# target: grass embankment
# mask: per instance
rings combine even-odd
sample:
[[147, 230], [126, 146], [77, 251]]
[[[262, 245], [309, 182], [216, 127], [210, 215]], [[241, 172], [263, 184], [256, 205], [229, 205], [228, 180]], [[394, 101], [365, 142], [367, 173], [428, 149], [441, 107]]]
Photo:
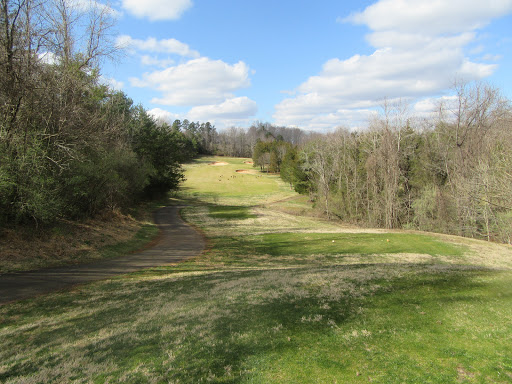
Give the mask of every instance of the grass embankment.
[[152, 222], [152, 211], [161, 204], [155, 203], [147, 206], [141, 206], [131, 214], [125, 214], [118, 212], [111, 212], [103, 216], [80, 222], [63, 221], [56, 223], [53, 227], [36, 229], [29, 227], [21, 227], [14, 229], [0, 229], [0, 274], [89, 262], [122, 256], [141, 248], [155, 239], [158, 234], [158, 228]]
[[[288, 197], [286, 187], [272, 176], [250, 175], [235, 193], [227, 187], [224, 191], [214, 182], [202, 184], [195, 179], [213, 171], [227, 179], [245, 163], [239, 159], [204, 159], [187, 169], [186, 195], [196, 203], [184, 211], [184, 217], [202, 228], [210, 240], [211, 249], [200, 257], [172, 267], [160, 267], [80, 287], [74, 291], [49, 295], [0, 308], [0, 382], [15, 383], [61, 382], [282, 383], [455, 383], [512, 383], [512, 295], [511, 248], [453, 237], [352, 228], [263, 208], [266, 203]], [[260, 196], [256, 191], [259, 182], [264, 182], [266, 192]], [[205, 165], [214, 160], [228, 162], [223, 167]]]

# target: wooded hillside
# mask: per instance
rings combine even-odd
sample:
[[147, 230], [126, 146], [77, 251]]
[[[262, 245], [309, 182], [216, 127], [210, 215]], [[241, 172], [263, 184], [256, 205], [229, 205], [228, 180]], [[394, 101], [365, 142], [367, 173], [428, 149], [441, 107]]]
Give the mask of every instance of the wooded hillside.
[[173, 125], [157, 124], [141, 106], [136, 106], [124, 93], [111, 90], [101, 82], [100, 67], [102, 60], [114, 58], [119, 48], [111, 41], [113, 21], [109, 8], [93, 2], [76, 2], [65, 0], [1, 0], [0, 7], [0, 226], [18, 223], [50, 223], [59, 218], [77, 218], [94, 215], [102, 210], [126, 207], [141, 199], [176, 188], [183, 176], [180, 164], [205, 149], [199, 134], [216, 129], [210, 124], [189, 123]]
[[305, 145], [294, 149], [282, 158], [283, 178], [295, 186], [298, 191], [310, 193], [312, 198], [328, 217], [336, 217], [345, 221], [371, 226], [390, 228], [414, 228], [512, 243], [512, 111], [509, 101], [502, 97], [497, 89], [483, 84], [464, 85], [456, 86], [456, 98], [439, 107], [439, 115], [433, 120], [418, 120], [408, 116], [406, 104], [385, 105], [381, 116], [373, 120], [368, 128], [355, 131], [340, 129], [333, 133], [312, 137]]

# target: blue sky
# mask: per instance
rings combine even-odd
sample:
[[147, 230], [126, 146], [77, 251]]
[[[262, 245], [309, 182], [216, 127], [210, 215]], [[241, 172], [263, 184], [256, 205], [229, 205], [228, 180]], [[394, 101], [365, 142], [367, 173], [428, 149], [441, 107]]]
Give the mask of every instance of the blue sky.
[[324, 132], [342, 126], [355, 128], [367, 125], [369, 117], [385, 100], [404, 99], [410, 104], [410, 114], [425, 114], [434, 108], [438, 100], [451, 94], [450, 88], [455, 80], [483, 80], [499, 88], [507, 98], [512, 98], [512, 0], [401, 0], [349, 1], [263, 0], [255, 1], [215, 0], [120, 0], [112, 6], [117, 16], [116, 39], [125, 49], [125, 55], [114, 64], [107, 64], [102, 72], [105, 78], [155, 115], [172, 121], [176, 118], [212, 122], [220, 129], [232, 126], [248, 126], [256, 120]]

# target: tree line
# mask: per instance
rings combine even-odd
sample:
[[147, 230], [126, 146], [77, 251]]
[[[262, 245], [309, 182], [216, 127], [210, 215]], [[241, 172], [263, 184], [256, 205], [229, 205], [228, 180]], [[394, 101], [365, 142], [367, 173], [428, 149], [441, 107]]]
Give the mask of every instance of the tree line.
[[110, 39], [113, 22], [109, 9], [94, 2], [66, 0], [0, 0], [0, 226], [22, 223], [50, 223], [60, 218], [78, 218], [92, 216], [104, 210], [128, 207], [138, 201], [176, 189], [183, 178], [182, 163], [200, 154], [252, 157], [255, 165], [268, 172], [277, 172], [299, 192], [307, 194], [326, 215], [362, 225], [390, 228], [412, 228], [477, 237], [512, 243], [512, 112], [509, 100], [501, 96], [499, 90], [484, 84], [457, 84], [455, 99], [439, 107], [437, 119], [421, 121], [410, 118], [404, 104], [385, 104], [382, 114], [371, 122], [368, 128], [355, 131], [340, 129], [330, 134], [311, 134], [296, 128], [277, 127], [267, 123], [257, 122], [247, 129], [233, 127], [218, 133], [212, 124], [177, 120], [170, 124], [155, 121], [141, 105], [135, 105], [129, 97], [102, 84], [100, 74], [102, 60], [115, 57], [118, 49]]
[[230, 127], [218, 133], [215, 140], [214, 152], [218, 155], [224, 156], [241, 157], [251, 158], [253, 155], [254, 150], [258, 142], [267, 142], [277, 139], [297, 145], [303, 142], [309, 134], [298, 128], [283, 127], [257, 121], [248, 128], [236, 127]]
[[302, 193], [308, 193], [317, 206], [326, 216], [361, 225], [388, 228], [406, 228], [440, 232], [512, 243], [512, 111], [509, 100], [501, 96], [499, 90], [484, 84], [459, 84], [455, 87], [456, 97], [440, 107], [436, 119], [415, 120], [407, 115], [407, 106], [403, 103], [385, 104], [381, 115], [370, 123], [368, 128], [356, 131], [341, 128], [332, 133], [312, 136], [301, 146], [289, 146], [280, 165], [282, 178]]
[[128, 96], [103, 84], [100, 73], [102, 61], [118, 57], [119, 49], [112, 40], [114, 23], [110, 8], [92, 1], [66, 0], [0, 0], [0, 226], [24, 223], [48, 224], [60, 218], [74, 219], [93, 216], [102, 211], [128, 207], [139, 201], [176, 189], [183, 178], [182, 163], [200, 154], [213, 154], [250, 157], [257, 140], [270, 132], [287, 136], [288, 140], [297, 143], [303, 131], [276, 127], [258, 122], [248, 129], [232, 128], [219, 133], [212, 124], [177, 120], [171, 123], [154, 120], [142, 106], [134, 104]]
[[124, 93], [112, 90], [102, 84], [99, 72], [101, 61], [116, 54], [117, 47], [108, 39], [113, 24], [108, 8], [92, 2], [61, 0], [34, 1], [30, 0], [0, 0], [0, 227], [20, 223], [49, 224], [60, 218], [79, 218], [92, 216], [104, 210], [127, 207], [141, 200], [175, 189], [183, 178], [181, 163], [190, 159], [198, 153], [208, 153], [211, 143], [208, 138], [216, 129], [209, 123], [176, 122], [172, 125], [157, 123], [140, 105], [135, 105]]

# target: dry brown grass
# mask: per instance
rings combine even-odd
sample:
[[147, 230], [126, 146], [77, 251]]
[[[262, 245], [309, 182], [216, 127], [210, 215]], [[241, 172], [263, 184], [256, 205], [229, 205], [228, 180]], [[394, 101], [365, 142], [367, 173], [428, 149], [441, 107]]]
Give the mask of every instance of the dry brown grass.
[[103, 216], [81, 222], [61, 221], [54, 227], [50, 229], [37, 229], [32, 228], [4, 229], [0, 234], [0, 273], [5, 273], [24, 270], [30, 270], [53, 266], [96, 260], [101, 257], [99, 249], [103, 247], [130, 240], [144, 224], [149, 222], [151, 216], [147, 213], [138, 219], [115, 211], [104, 214]]

